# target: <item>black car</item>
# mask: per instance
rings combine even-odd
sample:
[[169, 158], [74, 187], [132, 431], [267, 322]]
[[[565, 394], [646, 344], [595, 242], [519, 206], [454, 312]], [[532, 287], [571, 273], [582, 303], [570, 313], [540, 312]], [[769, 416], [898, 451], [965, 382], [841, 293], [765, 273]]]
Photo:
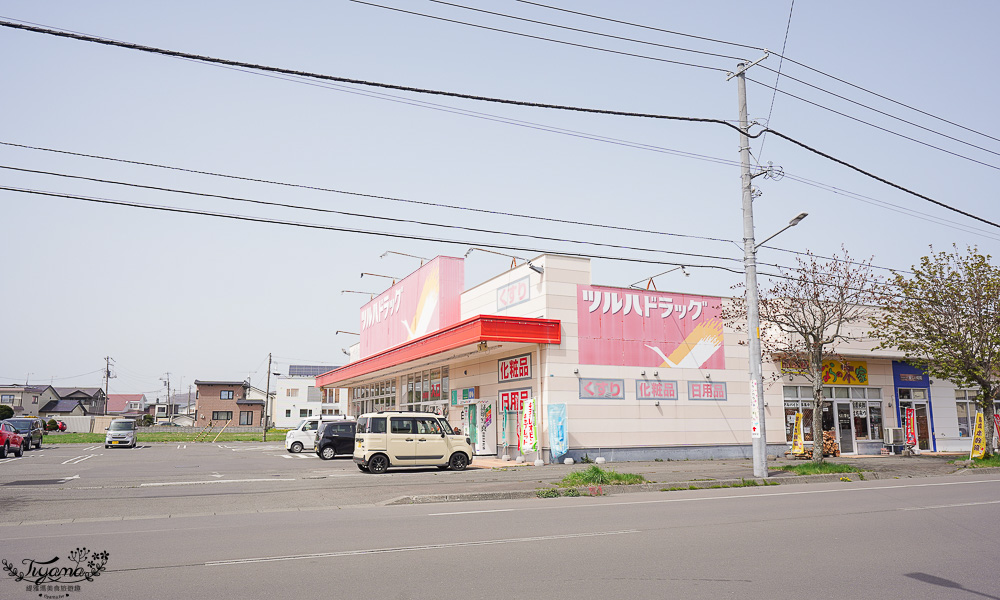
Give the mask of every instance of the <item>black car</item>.
[[23, 446], [23, 450], [27, 450], [33, 447], [36, 449], [41, 448], [43, 432], [43, 425], [41, 420], [37, 418], [24, 417], [7, 419], [6, 421], [12, 425], [23, 438], [24, 442]]
[[353, 454], [357, 421], [338, 421], [321, 423], [316, 434], [316, 451], [320, 458], [327, 460], [333, 459], [336, 455]]

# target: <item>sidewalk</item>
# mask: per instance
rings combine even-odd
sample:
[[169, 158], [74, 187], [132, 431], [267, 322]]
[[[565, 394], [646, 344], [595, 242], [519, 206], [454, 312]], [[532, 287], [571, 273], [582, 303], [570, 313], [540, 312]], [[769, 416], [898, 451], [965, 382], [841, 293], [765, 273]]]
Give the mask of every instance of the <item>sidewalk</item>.
[[[754, 480], [759, 485], [782, 485], [826, 482], [916, 478], [949, 475], [1000, 476], [1000, 468], [968, 469], [954, 463], [963, 461], [968, 456], [963, 454], [925, 453], [918, 456], [856, 456], [827, 458], [825, 462], [850, 465], [863, 470], [863, 474], [849, 473], [799, 476], [778, 468], [803, 464], [809, 461], [784, 458], [768, 460], [769, 477], [765, 480], [754, 478], [752, 459], [622, 462], [601, 464], [602, 469], [643, 475], [650, 483], [628, 486], [609, 486], [601, 490], [602, 495], [646, 491], [752, 485]], [[539, 489], [552, 488], [570, 472], [590, 468], [590, 464], [547, 464], [536, 468], [532, 463], [518, 463], [491, 457], [476, 457], [468, 470], [477, 473], [477, 478], [458, 489], [451, 488], [447, 494], [417, 494], [394, 498], [388, 504], [408, 504], [457, 501], [532, 498]], [[584, 496], [592, 490], [580, 489]]]

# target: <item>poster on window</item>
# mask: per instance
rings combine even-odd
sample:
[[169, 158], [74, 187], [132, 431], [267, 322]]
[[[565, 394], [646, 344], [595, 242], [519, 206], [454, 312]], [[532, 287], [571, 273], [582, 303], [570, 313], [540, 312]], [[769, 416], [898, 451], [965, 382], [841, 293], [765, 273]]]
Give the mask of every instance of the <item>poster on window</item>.
[[985, 455], [985, 431], [983, 413], [981, 412], [977, 412], [973, 437], [973, 443], [972, 447], [971, 458], [983, 458]]
[[715, 297], [596, 286], [577, 285], [577, 311], [579, 326], [579, 355], [581, 364], [649, 367], [660, 368], [725, 368], [721, 314], [721, 298]]
[[904, 428], [905, 428], [905, 444], [912, 446], [917, 446], [915, 408], [906, 408]]

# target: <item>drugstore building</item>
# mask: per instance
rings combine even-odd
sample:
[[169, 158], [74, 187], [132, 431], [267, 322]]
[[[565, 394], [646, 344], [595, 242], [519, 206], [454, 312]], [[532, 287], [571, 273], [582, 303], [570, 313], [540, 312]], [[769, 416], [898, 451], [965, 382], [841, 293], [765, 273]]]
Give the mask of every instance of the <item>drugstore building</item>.
[[[335, 402], [340, 389], [347, 389], [352, 414], [383, 410], [415, 410], [439, 413], [470, 436], [478, 454], [546, 460], [603, 456], [609, 460], [750, 457], [751, 429], [747, 350], [738, 333], [722, 325], [722, 297], [593, 285], [589, 259], [544, 254], [466, 290], [463, 258], [437, 257], [360, 308], [360, 341], [352, 350], [352, 362], [316, 378], [325, 399]], [[974, 390], [958, 390], [948, 382], [933, 382], [892, 351], [873, 351], [874, 343], [840, 348], [846, 360], [826, 364], [824, 394], [831, 400], [824, 410], [824, 429], [835, 431], [843, 454], [879, 454], [882, 450], [885, 427], [899, 427], [906, 407], [915, 408], [921, 449], [968, 451], [975, 417]], [[790, 444], [795, 412], [804, 412], [806, 442], [811, 442], [811, 387], [792, 364], [765, 361], [763, 412], [769, 454], [783, 454]], [[536, 453], [519, 447], [518, 426], [528, 399], [536, 399], [539, 446]]]

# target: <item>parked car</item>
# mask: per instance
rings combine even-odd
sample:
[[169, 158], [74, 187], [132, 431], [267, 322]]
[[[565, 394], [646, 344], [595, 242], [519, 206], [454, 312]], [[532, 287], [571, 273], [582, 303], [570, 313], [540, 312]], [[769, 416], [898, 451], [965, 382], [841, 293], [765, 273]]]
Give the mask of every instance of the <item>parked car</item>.
[[341, 415], [334, 416], [330, 415], [311, 417], [302, 420], [297, 427], [286, 432], [285, 445], [286, 450], [292, 453], [298, 453], [306, 449], [311, 451], [316, 449], [315, 444], [320, 424], [325, 422], [342, 421], [349, 418]]
[[58, 421], [57, 422], [57, 426], [58, 430], [62, 432], [66, 431], [67, 427], [66, 423], [60, 420]]
[[17, 457], [21, 457], [23, 453], [24, 440], [11, 423], [3, 420], [0, 424], [0, 458], [6, 458], [11, 451]]
[[105, 442], [105, 448], [110, 448], [113, 446], [124, 446], [130, 448], [136, 448], [136, 422], [132, 419], [113, 419], [108, 427]]
[[41, 447], [44, 425], [40, 419], [25, 417], [7, 419], [6, 421], [12, 425], [23, 438], [23, 449], [28, 450], [32, 446], [37, 449]]
[[473, 449], [469, 437], [456, 434], [446, 419], [435, 414], [418, 412], [390, 412], [366, 413], [358, 418], [353, 458], [359, 469], [376, 474], [384, 473], [389, 467], [402, 466], [436, 466], [440, 469], [464, 470], [473, 460]]
[[353, 453], [357, 422], [352, 420], [344, 420], [322, 423], [316, 433], [315, 440], [316, 453], [324, 460], [334, 459], [337, 454], [345, 455]]

